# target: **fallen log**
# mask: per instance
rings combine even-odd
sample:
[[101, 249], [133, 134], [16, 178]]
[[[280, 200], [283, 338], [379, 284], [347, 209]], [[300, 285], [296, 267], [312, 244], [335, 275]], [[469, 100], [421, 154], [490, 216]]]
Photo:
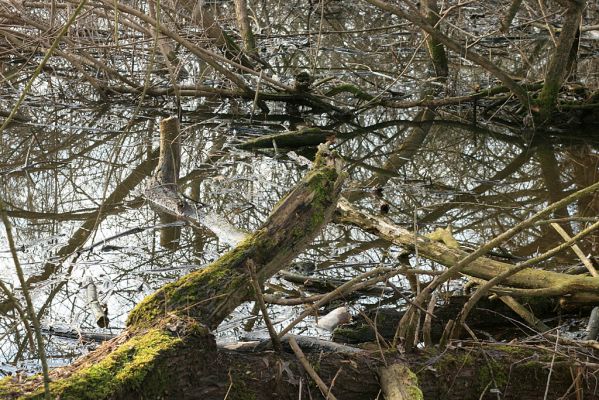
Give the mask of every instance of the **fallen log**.
[[[262, 282], [288, 263], [319, 231], [330, 218], [335, 207], [343, 177], [333, 154], [323, 146], [311, 172], [279, 204], [261, 228], [206, 269], [190, 273], [176, 282], [167, 285], [140, 303], [130, 315], [128, 327], [123, 333], [68, 367], [51, 371], [52, 398], [71, 399], [125, 399], [158, 398], [181, 399], [270, 399], [321, 398], [318, 390], [306, 380], [298, 361], [289, 353], [259, 352], [251, 353], [218, 349], [210, 332], [239, 304], [253, 295], [247, 265], [254, 265], [258, 279]], [[418, 351], [403, 358], [391, 350], [321, 353], [306, 353], [306, 359], [336, 397], [345, 400], [378, 398], [380, 390], [378, 371], [385, 365], [400, 364], [413, 371], [425, 398], [463, 399], [494, 398], [500, 393], [507, 399], [535, 399], [546, 390], [550, 399], [575, 391], [579, 399], [596, 399], [597, 391], [592, 384], [592, 374], [597, 371], [597, 364], [585, 353], [578, 359], [564, 356], [568, 351], [555, 352], [552, 343], [517, 348], [504, 345], [477, 343], [448, 348], [444, 351]], [[41, 378], [36, 376], [24, 380], [16, 376], [0, 380], [0, 398], [42, 398]], [[418, 389], [410, 371], [403, 370], [413, 389]]]
[[321, 129], [317, 127], [311, 127], [309, 128], [304, 128], [294, 131], [265, 135], [245, 141], [237, 146], [238, 148], [247, 150], [252, 149], [269, 148], [273, 147], [273, 141], [277, 147], [286, 148], [291, 148], [296, 149], [302, 147], [316, 146], [326, 141], [328, 137], [337, 135], [335, 131]]
[[[187, 398], [195, 398], [182, 392], [182, 388], [195, 387], [188, 393], [211, 393], [215, 388], [210, 363], [216, 355], [216, 343], [211, 333], [233, 309], [253, 295], [248, 266], [253, 266], [261, 283], [286, 265], [306, 247], [330, 219], [334, 211], [344, 177], [340, 172], [340, 162], [326, 145], [321, 145], [314, 163], [314, 167], [296, 187], [280, 201], [264, 224], [258, 230], [212, 264], [201, 270], [190, 273], [177, 281], [166, 285], [142, 301], [129, 315], [128, 326], [124, 332], [70, 366], [51, 371], [51, 392], [53, 398], [76, 399]], [[9, 377], [0, 382], [0, 397], [8, 399], [19, 398], [42, 398], [41, 378], [36, 376], [22, 382], [18, 377]], [[191, 355], [201, 364], [200, 369], [207, 375], [206, 382], [196, 375], [198, 371], [187, 365]]]
[[[482, 338], [497, 340], [511, 340], [516, 337], [525, 337], [536, 332], [531, 329], [525, 329], [526, 323], [499, 299], [492, 300], [485, 298], [479, 301], [469, 316], [466, 322], [469, 328]], [[337, 328], [333, 333], [334, 342], [357, 344], [355, 343], [374, 342], [378, 333], [383, 339], [393, 340], [399, 323], [405, 312], [391, 308], [380, 308], [363, 312], [372, 322], [367, 321], [363, 315], [357, 315], [351, 323]], [[434, 317], [431, 321], [430, 335], [433, 343], [439, 343], [445, 326], [451, 319], [455, 319], [468, 299], [468, 296], [454, 295], [444, 300], [440, 300], [433, 311]], [[547, 318], [555, 316], [555, 309], [558, 303], [553, 299], [532, 298], [524, 305], [540, 318]], [[462, 338], [470, 337], [467, 333], [463, 332]], [[420, 319], [424, 320], [424, 314]]]
[[[436, 262], [447, 267], [451, 267], [470, 254], [460, 248], [452, 248], [441, 242], [432, 240], [422, 235], [416, 235], [408, 230], [392, 223], [388, 219], [358, 210], [343, 198], [339, 203], [335, 220], [340, 223], [349, 223], [402, 247], [413, 250], [417, 247], [420, 256]], [[529, 268], [521, 271], [505, 279], [504, 286], [499, 293], [515, 296], [539, 296], [564, 297], [570, 303], [599, 304], [599, 280], [593, 277], [578, 275], [570, 275], [562, 273]], [[465, 275], [484, 280], [489, 280], [514, 268], [515, 265], [484, 257], [479, 257], [464, 267], [461, 272]]]

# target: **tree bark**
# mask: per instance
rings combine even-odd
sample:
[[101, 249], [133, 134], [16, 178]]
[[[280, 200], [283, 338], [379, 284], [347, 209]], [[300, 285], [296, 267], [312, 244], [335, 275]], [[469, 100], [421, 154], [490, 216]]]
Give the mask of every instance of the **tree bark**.
[[[314, 163], [314, 167], [298, 185], [278, 204], [262, 227], [232, 250], [204, 269], [190, 273], [177, 281], [166, 285], [142, 301], [129, 315], [128, 328], [120, 335], [70, 366], [52, 371], [52, 396], [63, 399], [146, 398], [199, 398], [200, 393], [211, 393], [215, 386], [209, 379], [213, 368], [208, 361], [216, 356], [216, 344], [210, 332], [240, 304], [252, 296], [249, 266], [255, 266], [257, 279], [262, 282], [284, 267], [304, 249], [330, 219], [335, 208], [344, 178], [339, 161], [326, 145], [321, 145]], [[35, 398], [41, 395], [40, 389], [41, 379], [37, 377], [24, 382], [10, 378], [0, 383], [0, 393], [6, 398]], [[188, 360], [200, 360], [198, 368], [189, 368]], [[208, 381], [192, 375], [202, 370]], [[189, 386], [191, 397], [180, 390]], [[186, 386], [181, 383], [181, 379], [188, 379]]]
[[[411, 250], [418, 246], [418, 251], [421, 256], [439, 263], [448, 267], [455, 265], [470, 254], [462, 249], [450, 248], [443, 243], [430, 240], [391, 223], [383, 217], [376, 216], [357, 210], [346, 200], [342, 200], [339, 204], [335, 221], [342, 223], [350, 223], [393, 243]], [[596, 279], [591, 277], [571, 275], [537, 269], [525, 269], [506, 279], [503, 283], [515, 289], [506, 289], [502, 294], [529, 296], [567, 296], [569, 302], [593, 303], [599, 303], [599, 283]], [[463, 267], [461, 273], [481, 279], [489, 280], [515, 267], [514, 265], [485, 257], [480, 257]], [[520, 291], [516, 288], [526, 289]]]
[[[461, 342], [459, 346], [451, 346], [443, 353], [433, 349], [400, 357], [384, 349], [385, 361], [381, 356], [381, 351], [329, 352], [319, 349], [313, 352], [303, 348], [308, 360], [338, 399], [347, 400], [380, 399], [380, 368], [397, 363], [414, 373], [424, 399], [437, 400], [496, 400], [498, 392], [504, 400], [536, 400], [542, 397], [548, 384], [548, 399], [596, 399], [599, 393], [593, 379], [598, 367], [582, 358], [568, 358], [558, 354], [552, 361], [553, 345], [530, 345], [519, 347], [498, 343], [482, 343], [472, 344]], [[143, 344], [147, 348], [152, 345], [157, 354], [153, 362], [154, 368], [148, 368], [141, 363], [143, 356], [137, 348], [114, 341], [104, 351], [114, 350], [111, 355], [122, 363], [115, 376], [135, 372], [128, 369], [132, 364], [145, 369], [138, 380], [118, 388], [107, 385], [100, 375], [89, 379], [90, 388], [62, 392], [61, 400], [111, 399], [122, 400], [167, 398], [175, 399], [221, 400], [225, 398], [262, 400], [307, 398], [320, 399], [325, 398], [305, 374], [297, 359], [290, 352], [286, 344], [284, 352], [279, 354], [271, 351], [249, 352], [216, 348], [212, 339], [203, 335], [189, 334], [180, 338], [176, 346], [166, 355], [158, 337]], [[0, 397], [7, 400], [14, 399], [20, 394], [27, 398], [40, 398], [41, 394], [18, 392], [6, 383], [9, 378], [0, 383]], [[84, 364], [94, 361], [88, 357], [85, 362], [80, 361], [71, 368], [84, 368]], [[566, 352], [578, 353], [581, 349], [562, 349]], [[62, 381], [55, 382], [50, 386], [55, 389]], [[22, 383], [19, 387], [24, 389], [29, 383]]]

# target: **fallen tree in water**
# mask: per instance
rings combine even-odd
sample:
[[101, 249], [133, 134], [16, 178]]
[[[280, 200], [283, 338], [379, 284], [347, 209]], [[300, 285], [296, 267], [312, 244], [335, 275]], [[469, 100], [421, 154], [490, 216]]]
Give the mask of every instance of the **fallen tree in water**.
[[[252, 298], [253, 293], [249, 271], [253, 269], [260, 284], [290, 262], [317, 234], [333, 213], [343, 180], [339, 162], [324, 144], [318, 154], [314, 167], [298, 185], [278, 204], [263, 226], [207, 268], [189, 274], [177, 281], [165, 286], [139, 304], [131, 313], [126, 331], [71, 366], [52, 371], [52, 397], [69, 398], [130, 398], [134, 396], [151, 398], [178, 390], [177, 378], [181, 371], [171, 367], [186, 358], [189, 348], [197, 348], [205, 357], [217, 348], [210, 332], [241, 303]], [[3, 381], [0, 393], [9, 398], [23, 396], [31, 397], [42, 396], [37, 378], [24, 383], [10, 378]]]
[[[209, 399], [243, 399], [297, 398], [299, 392], [306, 396], [351, 399], [377, 398], [381, 390], [388, 399], [446, 398], [472, 398], [500, 392], [507, 398], [532, 399], [545, 389], [553, 398], [567, 393], [573, 385], [587, 388], [581, 398], [592, 398], [597, 394], [587, 383], [586, 375], [596, 370], [596, 365], [584, 361], [583, 357], [556, 357], [552, 350], [552, 344], [544, 341], [520, 347], [478, 343], [446, 348], [440, 353], [432, 348], [404, 356], [382, 338], [372, 349], [358, 349], [342, 346], [310, 345], [311, 341], [283, 336], [283, 352], [264, 350], [255, 352], [218, 348], [211, 332], [242, 302], [255, 299], [256, 287], [289, 263], [319, 232], [335, 211], [344, 176], [339, 161], [326, 145], [321, 145], [312, 169], [296, 187], [280, 201], [262, 227], [212, 264], [163, 287], [142, 301], [130, 314], [127, 330], [71, 365], [51, 371], [51, 398], [70, 399], [194, 398]], [[43, 398], [42, 378], [38, 376], [23, 380], [16, 376], [5, 378], [0, 384], [0, 393], [5, 399], [28, 398]], [[317, 390], [304, 375], [304, 369], [319, 382]], [[287, 349], [289, 343], [298, 358]], [[526, 381], [513, 377], [527, 375]], [[547, 385], [549, 370], [552, 377]], [[305, 350], [299, 350], [298, 341]], [[446, 252], [459, 251], [446, 248]]]

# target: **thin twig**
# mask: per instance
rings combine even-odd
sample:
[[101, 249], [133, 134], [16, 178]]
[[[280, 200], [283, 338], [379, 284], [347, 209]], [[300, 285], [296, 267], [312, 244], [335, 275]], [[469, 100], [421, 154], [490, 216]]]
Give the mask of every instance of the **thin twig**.
[[324, 382], [319, 376], [310, 364], [306, 357], [293, 336], [289, 336], [289, 343], [292, 349], [299, 361], [302, 365], [306, 371], [318, 386], [321, 392], [327, 400], [336, 400], [336, 397], [332, 394], [327, 386]]
[[258, 304], [260, 308], [263, 318], [268, 330], [270, 336], [273, 343], [273, 347], [278, 353], [282, 353], [282, 348], [281, 344], [280, 339], [268, 315], [267, 309], [265, 303], [263, 295], [256, 273], [255, 265], [251, 262], [248, 262], [248, 269], [250, 276], [250, 280], [255, 293], [255, 300]]
[[11, 224], [8, 219], [2, 199], [0, 199], [0, 212], [2, 220], [4, 224], [7, 238], [14, 264], [24, 297], [26, 301], [27, 312], [34, 327], [34, 330], [38, 346], [39, 357], [41, 362], [44, 381], [44, 398], [48, 400], [50, 399], [50, 390], [49, 385], [50, 381], [47, 361], [44, 344], [41, 332], [41, 328], [33, 304], [25, 277], [19, 261], [13, 236]]
[[559, 342], [559, 330], [557, 330], [556, 335], [555, 345], [550, 366], [546, 384], [546, 386], [543, 400], [547, 400], [549, 391], [550, 383], [554, 365], [556, 355]]
[[342, 295], [350, 293], [358, 289], [358, 285], [361, 280], [377, 274], [386, 272], [388, 273], [372, 279], [375, 280], [385, 280], [402, 272], [398, 270], [387, 272], [388, 268], [376, 268], [358, 276], [338, 287], [319, 300], [311, 307], [301, 314], [279, 333], [279, 339], [287, 333], [296, 325], [309, 315], [311, 314], [322, 305], [327, 303], [332, 299]]

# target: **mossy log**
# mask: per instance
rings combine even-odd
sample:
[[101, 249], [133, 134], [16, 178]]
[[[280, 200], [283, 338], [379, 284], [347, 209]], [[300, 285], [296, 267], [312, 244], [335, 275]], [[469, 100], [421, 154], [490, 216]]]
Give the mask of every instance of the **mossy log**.
[[[504, 283], [506, 287], [496, 289], [499, 293], [515, 296], [533, 296], [562, 297], [569, 303], [599, 304], [599, 280], [593, 277], [580, 275], [573, 275], [537, 269], [525, 269], [507, 278]], [[347, 200], [342, 199], [339, 203], [335, 220], [340, 223], [348, 223], [353, 224], [388, 241], [412, 250], [418, 247], [419, 256], [429, 259], [447, 267], [451, 267], [470, 254], [466, 250], [451, 248], [441, 242], [433, 241], [422, 235], [416, 235], [406, 229], [394, 224], [382, 217], [372, 215], [356, 209]], [[485, 280], [489, 280], [513, 268], [515, 265], [484, 257], [480, 257], [463, 268], [462, 273], [469, 276]]]
[[[513, 310], [498, 299], [492, 300], [483, 297], [470, 313], [467, 320], [468, 327], [476, 334], [482, 337], [492, 336], [496, 340], [510, 340], [515, 337], [524, 337], [534, 333], [534, 331], [524, 329], [525, 323]], [[363, 313], [373, 322], [366, 321], [363, 315], [356, 316], [351, 323], [337, 328], [333, 333], [333, 341], [352, 344], [375, 341], [377, 334], [386, 339], [393, 340], [399, 323], [405, 312], [389, 308], [380, 308]], [[469, 297], [455, 295], [439, 303], [433, 312], [435, 316], [431, 321], [431, 336], [433, 343], [439, 343], [446, 325], [451, 319], [455, 319], [465, 304]], [[558, 302], [554, 299], [538, 298], [532, 298], [524, 305], [529, 309], [539, 318], [553, 317]], [[470, 338], [468, 333], [462, 332], [464, 338]], [[376, 334], [373, 326], [372, 322], [376, 323]]]
[[380, 369], [379, 373], [382, 390], [386, 400], [422, 400], [423, 396], [422, 392], [418, 386], [418, 380], [415, 374], [403, 363], [398, 363]]
[[[200, 330], [169, 332], [167, 325], [159, 325], [142, 336], [121, 336], [103, 347], [104, 354], [96, 352], [70, 367], [59, 370], [64, 375], [71, 373], [71, 379], [58, 380], [52, 387], [62, 389], [62, 399], [199, 399], [206, 400], [239, 399], [268, 400], [305, 398], [323, 399], [321, 393], [305, 376], [295, 356], [289, 353], [233, 351], [215, 348], [214, 341]], [[547, 386], [547, 399], [596, 399], [599, 393], [592, 377], [598, 372], [595, 364], [562, 356], [569, 351], [554, 352], [552, 344], [522, 346], [482, 343], [472, 345], [464, 343], [441, 352], [434, 350], [422, 351], [400, 357], [394, 353], [383, 351], [387, 365], [398, 363], [409, 368], [415, 375], [424, 399], [446, 400], [497, 399], [500, 392], [502, 399], [520, 399], [525, 400], [542, 398]], [[306, 353], [308, 360], [337, 398], [345, 400], [380, 399], [379, 371], [385, 365], [380, 350], [355, 353], [324, 353], [320, 352]], [[17, 395], [7, 383], [8, 378], [0, 382], [0, 399], [15, 399]], [[22, 396], [22, 398], [43, 398], [40, 393]], [[117, 388], [110, 383], [121, 379], [122, 384]], [[21, 388], [32, 382], [21, 383]], [[60, 379], [56, 372], [52, 377]]]
[[[331, 216], [336, 204], [343, 179], [335, 156], [322, 145], [312, 170], [276, 207], [261, 228], [232, 250], [207, 268], [189, 274], [148, 297], [131, 312], [127, 330], [68, 367], [51, 371], [52, 398], [69, 399], [229, 399], [296, 399], [300, 390], [303, 398], [321, 398], [319, 393], [304, 376], [294, 356], [287, 353], [260, 352], [248, 353], [218, 349], [211, 332], [237, 305], [253, 296], [247, 267], [254, 266], [259, 280], [263, 281], [283, 267], [309, 243]], [[401, 363], [415, 373], [425, 399], [494, 399], [499, 390], [506, 399], [537, 399], [550, 381], [548, 399], [574, 392], [580, 399], [596, 398], [597, 393], [587, 376], [591, 377], [597, 364], [554, 355], [553, 346], [525, 348], [479, 344], [473, 347], [451, 347], [442, 353], [418, 352], [402, 358], [387, 351], [313, 354], [307, 355], [310, 363], [339, 399], [375, 399], [380, 391], [378, 371], [385, 364]], [[40, 376], [25, 379], [9, 376], [0, 382], [0, 399], [32, 399], [44, 397]]]
[[326, 141], [328, 137], [336, 135], [335, 131], [325, 130], [316, 127], [304, 128], [299, 130], [265, 135], [252, 139], [248, 140], [236, 147], [247, 150], [253, 149], [268, 148], [273, 148], [273, 142], [275, 142], [277, 147], [295, 149], [303, 147], [308, 147], [315, 146]]
[[[190, 347], [195, 349], [196, 360], [205, 367], [215, 354], [216, 344], [210, 332], [241, 303], [252, 298], [249, 267], [255, 268], [257, 277], [262, 282], [284, 267], [308, 245], [332, 216], [344, 178], [340, 171], [340, 162], [325, 144], [320, 146], [313, 168], [295, 188], [280, 201], [262, 227], [212, 264], [201, 270], [190, 273], [179, 280], [165, 286], [142, 301], [129, 315], [128, 328], [120, 335], [104, 344], [96, 351], [84, 357], [71, 366], [52, 371], [51, 398], [78, 399], [186, 398], [185, 394], [173, 397], [169, 394], [179, 391], [182, 377], [189, 376], [187, 363]], [[41, 378], [34, 377], [25, 381], [9, 377], [0, 384], [0, 398], [42, 398]], [[194, 376], [188, 385], [199, 385], [200, 390], [210, 391], [210, 383], [203, 387], [201, 379]]]

